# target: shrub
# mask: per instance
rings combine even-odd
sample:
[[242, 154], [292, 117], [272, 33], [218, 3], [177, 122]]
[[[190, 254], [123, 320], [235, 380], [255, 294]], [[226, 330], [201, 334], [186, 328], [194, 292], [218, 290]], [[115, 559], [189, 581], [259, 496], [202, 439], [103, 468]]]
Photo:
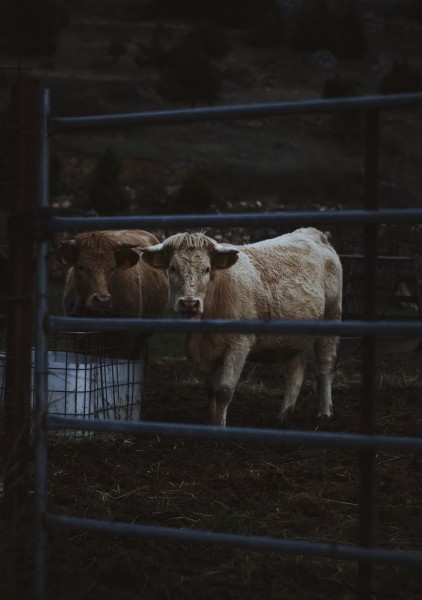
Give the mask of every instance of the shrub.
[[333, 45], [332, 50], [334, 55], [340, 59], [360, 59], [364, 58], [368, 51], [368, 42], [361, 13], [357, 3], [353, 1], [349, 1], [344, 11], [339, 13], [336, 20], [337, 22], [333, 35]]
[[248, 37], [250, 45], [261, 47], [272, 47], [281, 45], [283, 37], [283, 27], [282, 16], [278, 5], [275, 0], [271, 0], [256, 21], [256, 22], [251, 25]]
[[[340, 76], [336, 76], [328, 79], [324, 83], [322, 93], [322, 98], [328, 99], [329, 98], [339, 98], [352, 97], [357, 95], [356, 84], [352, 80], [344, 78]], [[358, 111], [349, 110], [340, 112], [338, 115], [332, 115], [348, 129], [354, 128], [358, 126], [360, 122], [360, 112]]]
[[203, 22], [195, 27], [189, 32], [188, 36], [191, 40], [192, 44], [202, 48], [205, 54], [211, 59], [220, 59], [230, 53], [231, 45], [227, 35], [219, 26], [209, 22]]
[[149, 43], [140, 42], [138, 45], [139, 50], [138, 54], [134, 59], [135, 63], [141, 68], [150, 65], [154, 66], [157, 68], [165, 64], [169, 50], [169, 41], [171, 36], [167, 28], [158, 23], [154, 26]]
[[87, 209], [94, 209], [98, 214], [109, 215], [123, 214], [127, 212], [130, 206], [129, 196], [119, 181], [121, 170], [121, 162], [110, 145], [105, 150], [98, 160], [87, 180], [87, 198], [82, 200], [77, 207]]
[[185, 178], [178, 192], [169, 204], [169, 209], [176, 214], [186, 214], [190, 213], [197, 214], [215, 212], [215, 208], [220, 204], [220, 199], [212, 187], [208, 179], [203, 175], [196, 171], [192, 171]]
[[125, 43], [121, 40], [117, 39], [113, 39], [110, 43], [107, 49], [107, 53], [114, 59], [117, 60], [127, 52], [127, 48]]
[[160, 28], [156, 28], [149, 44], [139, 44], [139, 53], [135, 60], [136, 64], [141, 68], [147, 65], [152, 65], [158, 70], [159, 78], [157, 89], [163, 97], [174, 101], [185, 102], [193, 106], [200, 102], [214, 102], [218, 96], [221, 86], [222, 74], [212, 61], [226, 55], [230, 50], [230, 46], [227, 36], [215, 25], [208, 23], [203, 23], [191, 28], [183, 39], [172, 45], [168, 44], [169, 36], [167, 30]]
[[305, 52], [313, 52], [324, 49], [329, 50], [339, 59], [362, 59], [368, 51], [368, 42], [360, 9], [356, 0], [349, 0], [344, 4], [329, 4], [327, 0], [312, 0], [303, 3], [297, 14], [295, 32], [295, 43], [298, 50]]
[[175, 101], [186, 102], [193, 106], [200, 102], [208, 102], [212, 103], [217, 99], [221, 86], [221, 73], [212, 63], [201, 44], [195, 36], [189, 36], [167, 53], [165, 60], [159, 69], [160, 80], [157, 87], [160, 94], [164, 97]]
[[355, 96], [356, 94], [355, 84], [350, 80], [344, 78], [340, 76], [334, 76], [336, 77], [328, 78], [324, 83], [322, 93], [322, 98], [338, 98], [342, 97]]
[[380, 90], [382, 94], [409, 93], [422, 91], [422, 75], [420, 70], [406, 60], [400, 60], [393, 63], [391, 68], [382, 78], [380, 84]]
[[324, 49], [331, 49], [333, 44], [333, 31], [334, 27], [332, 15], [326, 0], [310, 0], [302, 3], [296, 16], [295, 33], [295, 43], [298, 50], [304, 52], [312, 52]]

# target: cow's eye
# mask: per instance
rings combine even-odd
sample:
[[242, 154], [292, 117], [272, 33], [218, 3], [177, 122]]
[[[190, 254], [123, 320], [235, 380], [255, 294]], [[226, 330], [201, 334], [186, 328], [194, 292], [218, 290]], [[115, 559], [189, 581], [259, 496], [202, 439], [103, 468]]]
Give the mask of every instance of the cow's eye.
[[176, 267], [174, 265], [170, 265], [169, 268], [169, 272], [174, 274], [175, 272], [176, 274]]
[[204, 274], [209, 274], [211, 270], [211, 268], [212, 267], [208, 266], [204, 269]]

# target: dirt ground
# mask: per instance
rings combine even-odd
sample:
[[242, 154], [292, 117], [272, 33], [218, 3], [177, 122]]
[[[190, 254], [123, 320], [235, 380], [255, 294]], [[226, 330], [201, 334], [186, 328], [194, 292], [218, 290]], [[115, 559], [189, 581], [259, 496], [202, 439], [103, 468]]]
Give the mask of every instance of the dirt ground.
[[[57, 439], [50, 445], [49, 510], [59, 514], [192, 529], [355, 544], [358, 540], [358, 452], [256, 444], [172, 439], [146, 439], [114, 435], [81, 440]], [[261, 553], [204, 545], [52, 530], [49, 537], [48, 565], [48, 598], [66, 600], [71, 598], [112, 600], [159, 599], [311, 599], [356, 598], [356, 563], [273, 553]], [[420, 455], [376, 452], [374, 544], [379, 547], [421, 551], [422, 530], [422, 460]], [[420, 401], [422, 374], [421, 353], [381, 356], [377, 373], [376, 432], [382, 434], [420, 436], [422, 424]], [[150, 360], [146, 374], [143, 402], [144, 420], [206, 423], [205, 393], [185, 359]], [[295, 413], [283, 426], [290, 429], [356, 432], [360, 427], [360, 358], [351, 357], [338, 363], [334, 386], [334, 418], [330, 421], [318, 419], [313, 376], [309, 372]], [[276, 426], [275, 418], [283, 385], [279, 367], [247, 364], [227, 418], [230, 425], [263, 428]], [[422, 582], [418, 569], [377, 565], [373, 574], [373, 598], [413, 600], [422, 597]]]

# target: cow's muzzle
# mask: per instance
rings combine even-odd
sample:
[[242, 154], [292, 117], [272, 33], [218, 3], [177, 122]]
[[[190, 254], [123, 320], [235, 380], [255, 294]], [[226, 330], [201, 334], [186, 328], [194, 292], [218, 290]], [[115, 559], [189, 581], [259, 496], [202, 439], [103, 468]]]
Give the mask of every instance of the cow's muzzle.
[[87, 302], [87, 307], [94, 310], [100, 309], [101, 310], [105, 308], [111, 308], [112, 304], [112, 298], [110, 294], [102, 294], [96, 293], [91, 296]]
[[178, 299], [176, 303], [176, 310], [182, 317], [187, 318], [200, 318], [202, 311], [202, 304], [200, 299], [192, 296], [185, 296]]

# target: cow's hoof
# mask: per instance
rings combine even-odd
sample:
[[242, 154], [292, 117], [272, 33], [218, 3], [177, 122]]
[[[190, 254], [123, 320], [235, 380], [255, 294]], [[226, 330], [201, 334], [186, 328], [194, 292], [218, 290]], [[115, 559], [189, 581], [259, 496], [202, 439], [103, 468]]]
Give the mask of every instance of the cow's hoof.
[[280, 412], [277, 416], [279, 423], [283, 424], [288, 418], [292, 416], [294, 412], [294, 408], [292, 407], [287, 407], [289, 408], [283, 409]]
[[332, 411], [330, 412], [318, 412], [318, 417], [320, 417], [322, 419], [326, 418], [330, 420], [333, 415]]

